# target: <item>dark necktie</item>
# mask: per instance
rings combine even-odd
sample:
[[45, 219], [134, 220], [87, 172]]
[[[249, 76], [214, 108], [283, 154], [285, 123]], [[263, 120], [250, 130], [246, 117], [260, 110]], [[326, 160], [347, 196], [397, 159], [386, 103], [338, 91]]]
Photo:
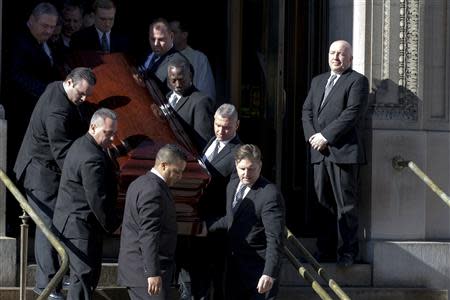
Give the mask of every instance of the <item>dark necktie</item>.
[[334, 82], [337, 76], [336, 74], [333, 74], [329, 79], [325, 88], [324, 96], [322, 102], [321, 107], [323, 107], [326, 101], [327, 96], [328, 96], [332, 89], [334, 85]]
[[215, 142], [216, 143], [215, 146], [214, 150], [211, 153], [208, 158], [208, 161], [211, 162], [212, 162], [212, 160], [216, 157], [219, 152], [220, 143], [217, 139]]
[[246, 185], [242, 184], [241, 185], [237, 191], [236, 191], [233, 202], [232, 203], [232, 212], [235, 213], [238, 207], [238, 204], [242, 201], [246, 187]]
[[110, 52], [107, 38], [107, 34], [105, 32], [102, 34], [101, 41], [101, 46], [102, 50], [104, 53], [108, 53]]

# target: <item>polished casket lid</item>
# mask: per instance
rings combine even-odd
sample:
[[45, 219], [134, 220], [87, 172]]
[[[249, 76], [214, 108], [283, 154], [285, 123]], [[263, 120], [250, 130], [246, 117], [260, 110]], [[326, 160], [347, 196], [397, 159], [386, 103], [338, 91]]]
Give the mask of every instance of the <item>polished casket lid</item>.
[[101, 54], [94, 52], [83, 52], [72, 56], [70, 60], [70, 68], [82, 66], [92, 68], [97, 78], [93, 94], [87, 99], [96, 108], [104, 107], [114, 110], [118, 116], [118, 130], [113, 149], [109, 152], [116, 158], [119, 177], [119, 188], [118, 207], [123, 210], [126, 191], [130, 183], [139, 176], [149, 171], [154, 164], [156, 154], [160, 147], [168, 143], [177, 144], [187, 151], [188, 161], [183, 177], [175, 186], [171, 188], [176, 202], [178, 229], [179, 234], [195, 235], [200, 233], [201, 225], [197, 212], [197, 203], [210, 179], [208, 172], [198, 160], [198, 155], [189, 138], [181, 126], [176, 116], [164, 97], [159, 90], [156, 83], [149, 79], [144, 80], [140, 85], [135, 78], [136, 74], [135, 69], [124, 55], [119, 53], [109, 54]]

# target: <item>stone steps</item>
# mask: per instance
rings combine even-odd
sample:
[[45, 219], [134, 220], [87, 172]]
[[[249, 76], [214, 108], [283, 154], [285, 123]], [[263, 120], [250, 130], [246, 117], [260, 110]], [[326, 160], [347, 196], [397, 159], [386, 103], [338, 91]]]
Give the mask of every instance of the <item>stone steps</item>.
[[[359, 288], [346, 288], [345, 290], [349, 297], [354, 300], [447, 300], [447, 290], [428, 289], [408, 288], [375, 288], [361, 287]], [[282, 286], [279, 293], [278, 300], [320, 300], [320, 297], [315, 294], [309, 287], [292, 287]], [[128, 299], [127, 293], [125, 288], [111, 287], [100, 287], [95, 293], [93, 300], [124, 300]], [[19, 288], [0, 288], [0, 299], [5, 300], [15, 300], [19, 299]], [[37, 295], [33, 292], [31, 288], [27, 288], [27, 299], [36, 299]], [[178, 300], [178, 293], [175, 287], [171, 291], [170, 300]], [[328, 290], [332, 298], [337, 299], [332, 293]]]

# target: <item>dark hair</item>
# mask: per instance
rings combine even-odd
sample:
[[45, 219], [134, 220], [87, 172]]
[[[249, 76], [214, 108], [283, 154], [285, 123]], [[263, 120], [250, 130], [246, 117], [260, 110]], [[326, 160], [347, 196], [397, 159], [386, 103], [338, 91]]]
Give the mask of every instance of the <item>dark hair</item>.
[[[157, 18], [150, 24], [149, 29], [150, 34], [152, 34], [154, 28], [155, 28], [160, 31], [162, 27], [165, 27], [166, 31], [170, 33], [171, 31], [170, 26], [167, 20], [163, 18]], [[161, 26], [162, 25], [164, 26]]]
[[235, 157], [234, 157], [236, 162], [239, 162], [244, 159], [248, 159], [253, 161], [262, 162], [261, 157], [261, 152], [259, 148], [255, 145], [251, 144], [247, 144], [240, 146], [235, 153]]
[[96, 84], [96, 77], [92, 70], [92, 69], [84, 67], [79, 67], [74, 69], [67, 75], [66, 80], [71, 79], [72, 79], [73, 83], [75, 84], [80, 82], [85, 79], [87, 83], [92, 86]]
[[187, 161], [187, 156], [184, 150], [181, 149], [178, 145], [174, 144], [167, 144], [161, 148], [158, 152], [156, 156], [156, 161], [160, 163], [162, 162], [166, 162], [170, 164], [176, 163], [177, 162], [181, 160], [183, 161]]
[[167, 70], [169, 70], [172, 68], [178, 68], [182, 69], [183, 74], [185, 75], [189, 74], [190, 77], [193, 78], [193, 71], [190, 63], [186, 59], [179, 57], [181, 58], [175, 58], [171, 60], [170, 59], [167, 66]]
[[113, 8], [115, 9], [116, 7], [113, 1], [109, 0], [96, 0], [93, 4], [93, 6], [92, 7], [94, 12], [96, 12], [98, 8], [105, 9], [109, 9]]
[[176, 19], [169, 21], [169, 25], [171, 23], [176, 23], [178, 28], [181, 32], [188, 32], [190, 31], [190, 27], [187, 21]]
[[70, 2], [72, 1], [67, 1], [66, 3], [65, 1], [62, 11], [63, 15], [66, 12], [71, 12], [77, 10], [79, 10], [82, 17], [84, 13], [83, 7], [81, 5], [74, 3]]
[[50, 3], [46, 2], [42, 2], [38, 4], [37, 4], [33, 10], [32, 9], [31, 15], [37, 18], [45, 14], [48, 15], [57, 16], [59, 19], [59, 13], [55, 6]]

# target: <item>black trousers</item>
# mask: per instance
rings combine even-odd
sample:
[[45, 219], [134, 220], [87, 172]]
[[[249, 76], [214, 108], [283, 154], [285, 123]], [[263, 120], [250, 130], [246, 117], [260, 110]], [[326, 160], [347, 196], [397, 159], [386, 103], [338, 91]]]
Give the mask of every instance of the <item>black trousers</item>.
[[102, 254], [103, 236], [101, 230], [96, 230], [91, 233], [89, 237], [85, 239], [81, 238], [70, 238], [60, 237], [65, 244], [65, 248], [68, 254], [70, 270], [70, 285], [67, 300], [76, 300], [81, 299], [88, 300], [92, 299], [94, 290], [97, 286], [100, 277], [102, 258]]
[[272, 289], [267, 292], [268, 293], [262, 294], [258, 293], [257, 286], [259, 279], [263, 274], [262, 273], [264, 268], [263, 264], [256, 272], [258, 273], [257, 276], [252, 276], [252, 278], [249, 278], [243, 275], [242, 268], [237, 257], [229, 255], [227, 258], [226, 271], [225, 295], [227, 300], [275, 300], [278, 292], [279, 286], [279, 282], [276, 280], [273, 285]]
[[175, 269], [175, 265], [171, 265], [167, 270], [162, 270], [162, 287], [161, 291], [159, 295], [151, 296], [148, 293], [148, 287], [127, 287], [128, 295], [129, 293], [130, 300], [165, 300], [169, 299], [171, 285]]
[[[192, 237], [191, 247], [192, 245], [191, 258], [193, 262], [189, 271], [191, 279], [192, 295], [195, 300], [206, 300], [210, 299], [219, 300], [224, 300], [225, 263], [227, 244], [227, 236], [225, 231], [222, 232], [211, 232], [205, 237]], [[213, 288], [213, 294], [211, 291], [211, 285]]]
[[[35, 284], [37, 288], [44, 289], [59, 269], [59, 260], [57, 252], [52, 246], [43, 233], [37, 226], [36, 228], [34, 246], [34, 251], [36, 263], [37, 265], [35, 278], [36, 282]], [[54, 212], [54, 208], [56, 203], [56, 194], [38, 190], [32, 190], [26, 189], [27, 198], [30, 205], [41, 219], [46, 227], [50, 229], [52, 224], [52, 220]], [[60, 285], [55, 290], [60, 290], [62, 285]]]
[[[322, 162], [314, 164], [314, 180], [315, 188], [319, 202], [323, 206], [321, 222], [319, 229], [317, 245], [319, 252], [333, 256], [336, 252], [336, 248], [339, 255], [350, 255], [355, 259], [359, 251], [358, 244], [358, 223], [357, 204], [359, 196], [359, 165], [355, 164], [337, 164], [324, 159]], [[338, 249], [338, 240], [340, 235], [341, 244]]]

